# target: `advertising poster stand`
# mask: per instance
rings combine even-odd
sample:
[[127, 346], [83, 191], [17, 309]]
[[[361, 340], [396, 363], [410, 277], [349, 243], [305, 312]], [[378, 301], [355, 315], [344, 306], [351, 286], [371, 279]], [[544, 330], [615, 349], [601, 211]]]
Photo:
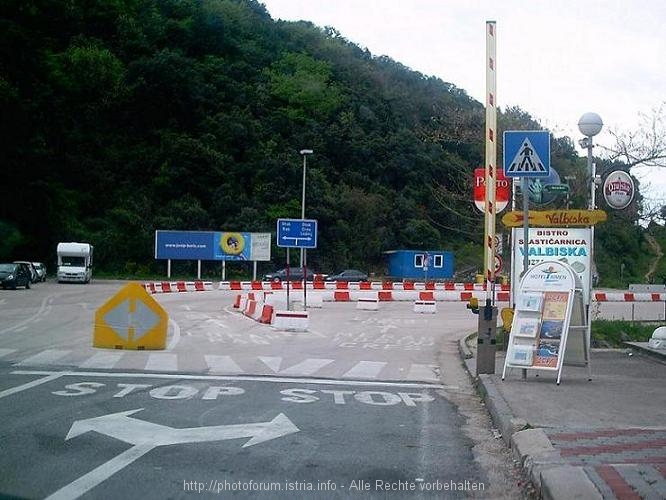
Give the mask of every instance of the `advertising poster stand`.
[[509, 339], [502, 377], [504, 381], [508, 368], [521, 368], [524, 374], [528, 370], [553, 372], [557, 373], [556, 384], [560, 384], [563, 365], [588, 366], [588, 379], [592, 379], [589, 355], [590, 347], [590, 330], [584, 303], [582, 284], [576, 273], [569, 265], [559, 261], [544, 261], [528, 269], [520, 282], [515, 305], [515, 313]]

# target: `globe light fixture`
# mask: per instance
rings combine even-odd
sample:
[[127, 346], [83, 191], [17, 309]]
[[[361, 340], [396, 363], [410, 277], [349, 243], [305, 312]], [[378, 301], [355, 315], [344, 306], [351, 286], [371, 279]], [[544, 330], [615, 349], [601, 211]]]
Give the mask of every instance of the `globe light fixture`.
[[579, 143], [581, 147], [587, 149], [587, 169], [590, 187], [590, 197], [588, 209], [595, 210], [595, 194], [596, 188], [594, 166], [592, 156], [592, 150], [594, 146], [592, 138], [602, 130], [603, 122], [601, 118], [597, 113], [589, 112], [582, 115], [578, 123], [579, 130], [585, 137]]

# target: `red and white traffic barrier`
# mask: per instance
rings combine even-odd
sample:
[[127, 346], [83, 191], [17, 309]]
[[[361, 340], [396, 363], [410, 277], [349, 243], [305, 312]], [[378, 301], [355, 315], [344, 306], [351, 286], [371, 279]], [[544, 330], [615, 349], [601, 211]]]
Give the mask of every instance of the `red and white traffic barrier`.
[[[415, 291], [429, 290], [434, 291], [438, 290], [453, 291], [484, 291], [487, 284], [471, 283], [425, 282], [347, 282], [343, 281], [325, 282], [308, 282], [304, 285], [303, 282], [290, 282], [289, 287], [293, 290], [302, 290], [304, 286], [311, 290], [348, 290], [352, 291], [361, 290], [372, 290]], [[218, 289], [223, 291], [230, 290], [287, 290], [287, 282], [257, 281], [220, 281]], [[509, 291], [510, 285], [496, 285], [496, 290]]]
[[413, 311], [416, 313], [436, 313], [436, 302], [433, 300], [418, 300], [414, 302], [414, 306]]
[[161, 293], [184, 292], [211, 291], [213, 290], [213, 282], [206, 282], [197, 280], [188, 282], [183, 281], [171, 282], [164, 281], [160, 282], [147, 282], [142, 285], [151, 294]]
[[264, 304], [262, 308], [262, 312], [260, 318], [257, 320], [261, 323], [266, 324], [272, 324], [273, 320], [273, 310], [274, 312], [273, 306], [268, 304]]
[[366, 296], [359, 297], [357, 300], [357, 304], [356, 308], [360, 310], [371, 310], [375, 311], [379, 309], [379, 298], [376, 294], [374, 297]]
[[593, 301], [600, 302], [659, 302], [666, 301], [666, 293], [645, 293], [623, 292], [593, 292]]
[[309, 315], [308, 311], [274, 311], [272, 326], [277, 329], [295, 331], [307, 331], [309, 322]]

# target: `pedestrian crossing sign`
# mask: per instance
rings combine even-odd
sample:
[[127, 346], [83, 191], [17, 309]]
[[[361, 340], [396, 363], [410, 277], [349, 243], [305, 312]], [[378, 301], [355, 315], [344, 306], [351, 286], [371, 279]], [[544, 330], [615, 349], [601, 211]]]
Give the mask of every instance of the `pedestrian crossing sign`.
[[504, 166], [504, 173], [506, 177], [547, 177], [550, 172], [550, 135], [548, 131], [504, 131], [504, 146], [503, 150]]

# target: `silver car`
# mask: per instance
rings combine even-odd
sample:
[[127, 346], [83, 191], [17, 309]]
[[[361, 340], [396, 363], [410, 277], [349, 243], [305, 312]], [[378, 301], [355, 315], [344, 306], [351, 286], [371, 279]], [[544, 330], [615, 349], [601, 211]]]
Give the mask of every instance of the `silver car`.
[[38, 281], [45, 282], [46, 280], [47, 272], [45, 264], [44, 264], [40, 262], [33, 262], [33, 264], [37, 274]]

